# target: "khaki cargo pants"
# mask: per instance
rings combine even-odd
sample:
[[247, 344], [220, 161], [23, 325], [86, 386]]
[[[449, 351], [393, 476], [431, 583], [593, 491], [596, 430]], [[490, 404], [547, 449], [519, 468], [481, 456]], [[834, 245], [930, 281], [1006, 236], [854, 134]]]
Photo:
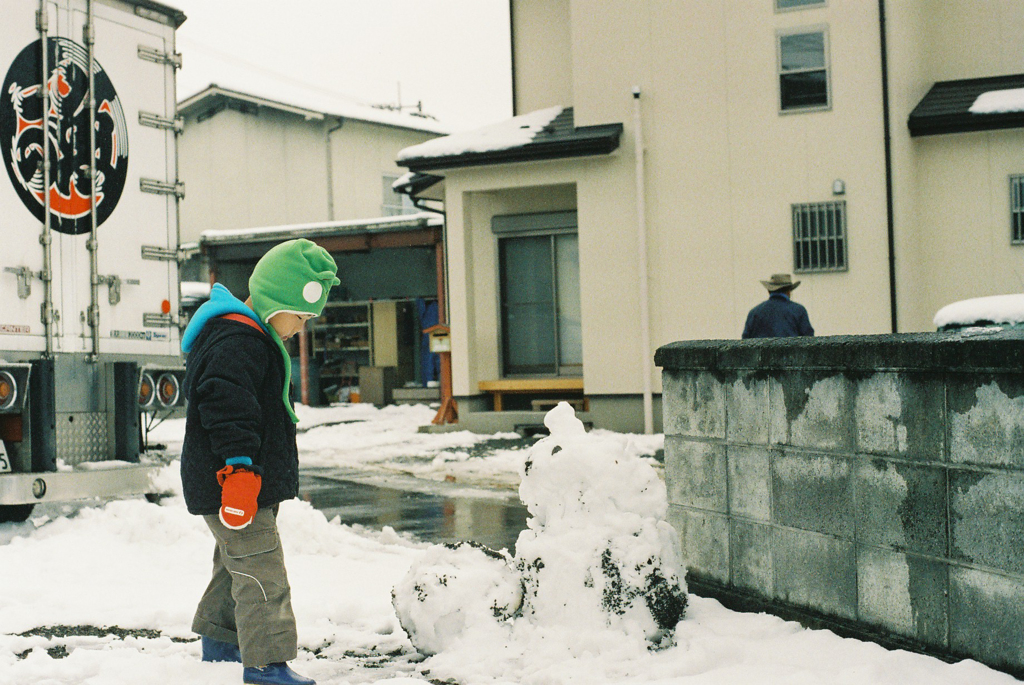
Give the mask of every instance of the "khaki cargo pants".
[[224, 526], [216, 514], [203, 517], [216, 539], [212, 578], [199, 604], [192, 626], [194, 632], [206, 637], [240, 646], [244, 667], [262, 667], [272, 663], [292, 661], [297, 655], [297, 635], [283, 553], [276, 524], [277, 506], [257, 512], [252, 523], [244, 529], [234, 531]]

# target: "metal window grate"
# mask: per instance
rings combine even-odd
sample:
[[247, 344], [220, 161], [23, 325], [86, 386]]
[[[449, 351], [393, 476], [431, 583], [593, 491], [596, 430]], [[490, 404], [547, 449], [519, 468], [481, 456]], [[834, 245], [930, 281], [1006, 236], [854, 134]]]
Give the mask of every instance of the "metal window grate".
[[1010, 207], [1011, 229], [1011, 244], [1024, 244], [1024, 175], [1013, 175], [1009, 177], [1010, 185]]
[[794, 251], [794, 272], [844, 271], [848, 269], [846, 220], [846, 201], [836, 202], [792, 204]]

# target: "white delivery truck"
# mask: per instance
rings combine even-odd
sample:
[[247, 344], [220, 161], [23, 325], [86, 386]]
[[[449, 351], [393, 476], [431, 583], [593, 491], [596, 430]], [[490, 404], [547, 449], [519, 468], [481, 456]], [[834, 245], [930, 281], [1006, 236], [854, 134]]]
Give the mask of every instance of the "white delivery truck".
[[175, 30], [185, 19], [180, 11], [152, 0], [4, 0], [0, 47], [0, 148], [6, 173], [0, 171], [0, 521], [25, 520], [37, 502], [152, 493], [155, 467], [146, 457], [143, 426], [149, 412], [180, 405], [179, 256], [178, 205], [184, 190], [177, 177], [175, 75], [181, 59], [175, 50]]

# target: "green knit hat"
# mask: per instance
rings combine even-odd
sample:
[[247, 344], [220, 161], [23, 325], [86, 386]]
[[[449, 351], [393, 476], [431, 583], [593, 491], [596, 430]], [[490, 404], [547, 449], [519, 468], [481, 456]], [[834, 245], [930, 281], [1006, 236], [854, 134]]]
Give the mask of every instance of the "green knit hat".
[[[325, 249], [306, 239], [296, 239], [281, 243], [270, 250], [259, 260], [249, 280], [249, 287], [253, 310], [264, 323], [268, 323], [271, 317], [281, 312], [319, 316], [325, 306], [330, 288], [341, 283], [336, 276], [337, 264]], [[291, 360], [281, 340], [272, 326], [266, 326], [283, 357], [285, 374], [282, 400], [293, 422], [299, 422], [290, 403]]]
[[296, 239], [281, 243], [270, 250], [259, 260], [249, 280], [249, 288], [254, 311], [265, 324], [273, 315], [282, 312], [319, 316], [323, 309], [331, 287], [341, 283], [336, 276], [337, 266], [333, 258], [325, 249], [306, 239]]

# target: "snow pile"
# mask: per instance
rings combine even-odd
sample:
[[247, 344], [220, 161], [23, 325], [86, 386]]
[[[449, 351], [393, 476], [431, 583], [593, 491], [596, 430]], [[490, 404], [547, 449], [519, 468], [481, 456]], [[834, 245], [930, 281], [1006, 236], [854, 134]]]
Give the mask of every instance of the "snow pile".
[[471, 633], [477, 638], [488, 637], [507, 638], [505, 621], [518, 611], [522, 600], [522, 585], [507, 553], [464, 542], [449, 546], [434, 546], [412, 565], [409, 572], [393, 592], [393, 602], [400, 622], [410, 636], [415, 636], [414, 645], [424, 654], [435, 654], [448, 648], [464, 634]]
[[933, 322], [937, 329], [953, 325], [969, 325], [987, 322], [1002, 324], [1015, 324], [1024, 322], [1024, 294], [1008, 294], [967, 299], [949, 304], [939, 309], [934, 317]]
[[[669, 636], [684, 614], [687, 602], [676, 531], [663, 520], [668, 508], [665, 487], [649, 463], [625, 452], [617, 442], [588, 434], [567, 403], [562, 402], [544, 418], [551, 435], [536, 443], [524, 465], [520, 496], [532, 516], [517, 540], [514, 576], [501, 554], [435, 547], [426, 559], [416, 564], [392, 594], [399, 619], [414, 645], [426, 654], [435, 654], [459, 643], [484, 626], [491, 633], [501, 630], [506, 618], [513, 615], [514, 625], [507, 628], [510, 637], [526, 644], [535, 641], [538, 635], [531, 627], [576, 635], [581, 641], [606, 642], [609, 632], [634, 637], [633, 642], [658, 642]], [[515, 615], [517, 592], [522, 585], [522, 606]]]
[[665, 487], [650, 465], [617, 449], [614, 443], [589, 436], [569, 405], [562, 402], [544, 418], [551, 435], [537, 443], [525, 465], [520, 495], [532, 516], [517, 542], [517, 563], [523, 574], [525, 586], [523, 614], [539, 624], [580, 628], [603, 624], [629, 632], [639, 631], [649, 640], [658, 640], [673, 629], [685, 612], [686, 598], [676, 531], [664, 520], [668, 508]]
[[468, 153], [479, 153], [516, 148], [528, 144], [565, 109], [559, 105], [522, 115], [472, 131], [454, 134], [430, 140], [401, 150], [396, 158], [399, 164], [412, 159], [429, 158], [453, 156]]
[[985, 92], [978, 96], [969, 109], [972, 114], [998, 114], [1024, 111], [1024, 88], [1017, 88]]

